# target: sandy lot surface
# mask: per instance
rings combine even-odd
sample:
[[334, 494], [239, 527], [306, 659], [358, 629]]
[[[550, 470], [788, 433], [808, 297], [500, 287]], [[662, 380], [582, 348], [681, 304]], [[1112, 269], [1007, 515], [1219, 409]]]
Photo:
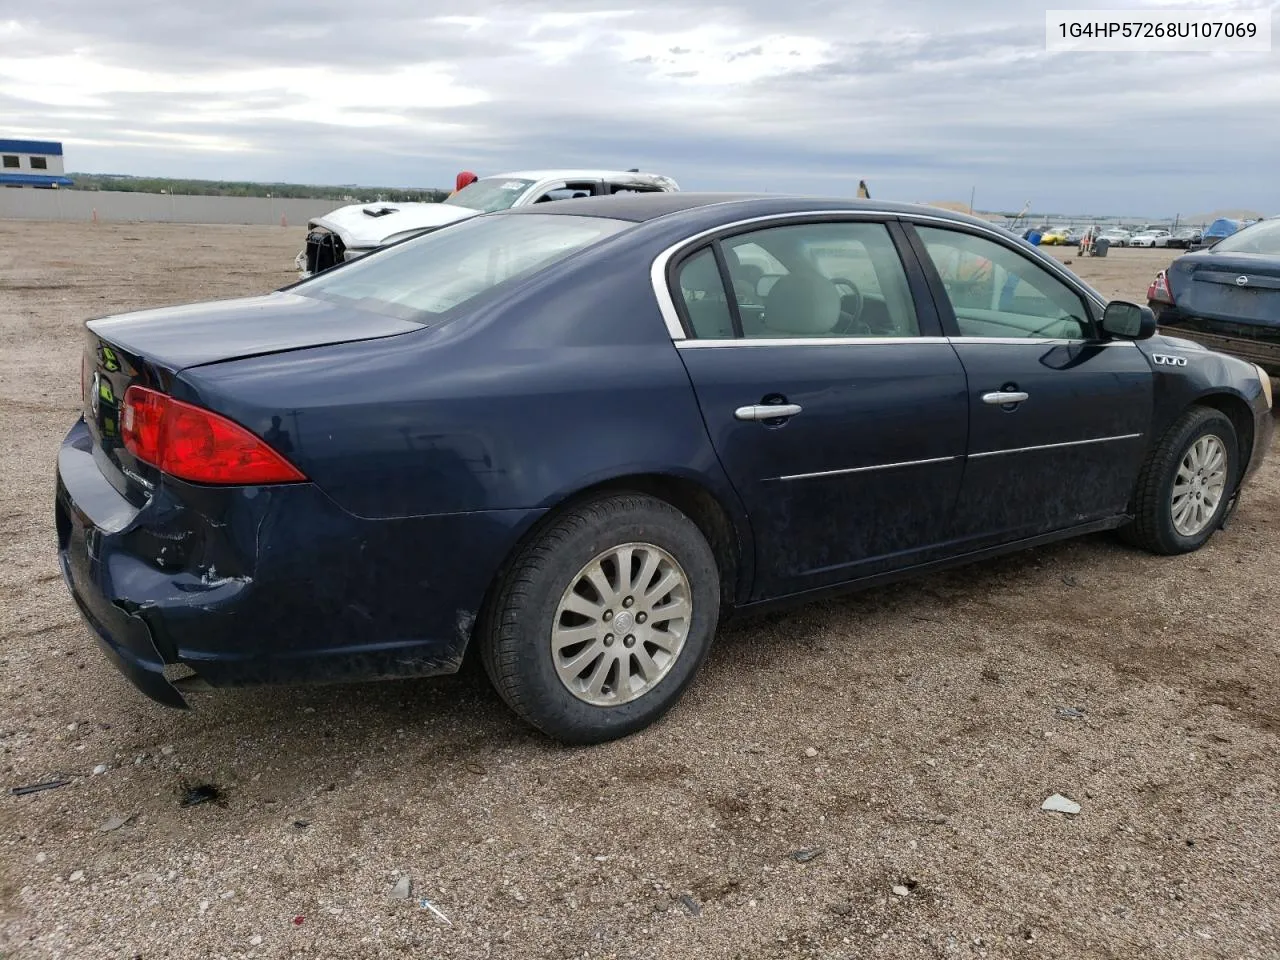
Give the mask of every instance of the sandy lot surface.
[[[588, 750], [561, 750], [517, 724], [480, 677], [201, 696], [188, 714], [146, 701], [103, 658], [76, 616], [57, 571], [50, 505], [56, 447], [76, 416], [80, 320], [130, 308], [267, 290], [290, 281], [297, 229], [0, 223], [0, 433], [6, 476], [0, 531], [0, 952], [4, 958], [378, 957], [519, 958], [1030, 957], [1274, 958], [1280, 954], [1280, 697], [1275, 686], [1280, 662], [1280, 470], [1269, 464], [1246, 495], [1233, 526], [1194, 556], [1156, 559], [1099, 536], [729, 627], [685, 701], [661, 724], [626, 741]], [[1106, 293], [1140, 299], [1166, 251], [1123, 251], [1073, 265]], [[216, 783], [223, 802], [181, 807], [184, 786]], [[1040, 812], [1041, 800], [1058, 791], [1082, 804], [1076, 818]], [[71, 785], [18, 798], [8, 788], [57, 778]], [[410, 900], [389, 895], [402, 876], [412, 878]]]

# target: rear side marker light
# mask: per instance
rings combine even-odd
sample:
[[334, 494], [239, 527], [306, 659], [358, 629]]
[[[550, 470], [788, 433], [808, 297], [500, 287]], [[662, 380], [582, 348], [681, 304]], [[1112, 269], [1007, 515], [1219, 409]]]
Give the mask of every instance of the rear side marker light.
[[174, 477], [196, 483], [227, 485], [255, 485], [306, 481], [305, 476], [262, 439], [233, 421], [207, 410], [144, 387], [130, 386], [125, 393], [122, 417], [122, 435], [126, 448], [138, 459]]

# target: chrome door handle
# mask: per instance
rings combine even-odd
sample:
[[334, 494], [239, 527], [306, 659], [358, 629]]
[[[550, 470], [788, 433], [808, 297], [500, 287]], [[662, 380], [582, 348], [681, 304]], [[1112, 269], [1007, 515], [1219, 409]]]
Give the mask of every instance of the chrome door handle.
[[757, 421], [790, 418], [802, 412], [802, 407], [797, 404], [761, 404], [738, 407], [734, 413], [735, 418], [741, 421]]
[[983, 402], [990, 405], [1003, 405], [1020, 403], [1027, 400], [1029, 396], [1026, 392], [998, 391], [986, 393], [982, 395]]

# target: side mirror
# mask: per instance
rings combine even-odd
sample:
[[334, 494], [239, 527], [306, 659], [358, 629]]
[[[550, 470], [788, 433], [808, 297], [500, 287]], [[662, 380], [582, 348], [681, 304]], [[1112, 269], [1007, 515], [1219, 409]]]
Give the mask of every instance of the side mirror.
[[1102, 320], [1103, 331], [1110, 336], [1132, 340], [1140, 340], [1149, 338], [1156, 332], [1156, 320], [1153, 312], [1150, 308], [1123, 301], [1112, 301], [1106, 306]]

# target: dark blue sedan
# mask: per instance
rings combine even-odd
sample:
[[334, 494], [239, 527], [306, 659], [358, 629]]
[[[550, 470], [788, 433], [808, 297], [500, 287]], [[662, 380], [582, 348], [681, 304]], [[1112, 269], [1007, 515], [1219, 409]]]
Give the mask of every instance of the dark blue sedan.
[[574, 200], [474, 218], [360, 259], [271, 295], [89, 321], [83, 363], [84, 412], [59, 452], [56, 521], [61, 567], [76, 603], [107, 655], [149, 697], [179, 707], [193, 688], [434, 675], [456, 671], [473, 645], [502, 697], [522, 717], [563, 742], [599, 742], [640, 729], [670, 708], [693, 677], [725, 615], [1115, 527], [1136, 545], [1168, 555], [1198, 549], [1225, 520], [1272, 439], [1270, 382], [1254, 365], [1156, 334], [1148, 308], [1105, 300], [1053, 260], [979, 219], [883, 202], [678, 194]]

